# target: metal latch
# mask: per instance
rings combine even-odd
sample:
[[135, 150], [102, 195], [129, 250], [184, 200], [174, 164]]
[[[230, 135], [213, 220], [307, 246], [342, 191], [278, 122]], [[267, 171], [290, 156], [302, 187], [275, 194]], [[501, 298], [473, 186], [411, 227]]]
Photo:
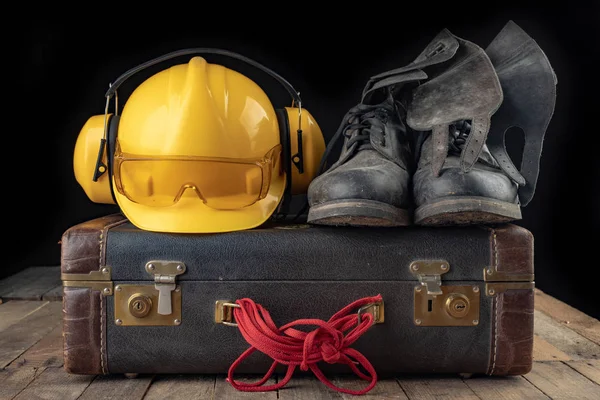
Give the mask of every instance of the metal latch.
[[240, 308], [241, 306], [231, 301], [225, 300], [217, 300], [215, 303], [215, 323], [223, 324], [229, 326], [239, 326], [234, 321], [233, 308]]
[[157, 309], [157, 313], [161, 315], [172, 315], [172, 293], [176, 288], [176, 277], [186, 272], [186, 267], [184, 263], [171, 261], [149, 261], [145, 267], [146, 271], [154, 277], [155, 285], [155, 289], [159, 291]]
[[358, 310], [358, 320], [360, 324], [362, 314], [368, 313], [373, 316], [373, 324], [379, 324], [384, 323], [385, 319], [384, 306], [384, 301], [372, 303], [366, 305], [362, 307]]
[[426, 260], [428, 261], [419, 260], [417, 261], [413, 261], [410, 265], [410, 272], [417, 277], [422, 286], [426, 287], [428, 295], [434, 296], [443, 294], [441, 287], [442, 283], [441, 279], [441, 275], [447, 273], [449, 270], [449, 263], [444, 260]]

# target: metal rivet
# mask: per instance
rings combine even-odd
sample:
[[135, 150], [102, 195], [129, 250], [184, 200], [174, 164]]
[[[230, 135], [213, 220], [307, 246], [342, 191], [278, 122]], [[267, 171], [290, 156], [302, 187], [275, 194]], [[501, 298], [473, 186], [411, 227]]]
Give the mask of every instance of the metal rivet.
[[116, 319], [115, 322], [116, 325], [122, 325], [122, 320], [120, 319]]
[[179, 271], [182, 271], [183, 270], [183, 266], [181, 265], [177, 265], [176, 269]]
[[152, 270], [156, 269], [155, 268], [154, 264], [149, 264], [148, 267], [148, 269]]
[[480, 322], [476, 319], [472, 321], [473, 325], [476, 325]]
[[412, 267], [412, 269], [416, 271], [417, 270], [419, 269], [419, 266], [416, 264], [415, 263]]
[[179, 325], [181, 324], [181, 320], [177, 319], [175, 319], [174, 322], [175, 325]]
[[121, 291], [122, 290], [121, 286], [117, 285], [116, 287], [115, 285], [115, 290], [117, 291]]
[[478, 291], [479, 293], [479, 287], [477, 286], [473, 286], [473, 292], [477, 293]]
[[415, 287], [415, 291], [417, 292], [421, 292], [422, 288], [420, 287]]
[[447, 270], [448, 269], [448, 265], [444, 264], [441, 266], [442, 271], [443, 270]]
[[105, 267], [106, 268], [102, 268], [102, 273], [107, 274], [109, 273], [109, 269]]
[[495, 290], [493, 289], [489, 289], [488, 293], [490, 294], [488, 295], [493, 295], [495, 294]]
[[419, 319], [416, 319], [415, 322], [415, 324], [419, 325], [423, 322]]
[[493, 271], [491, 268], [487, 270], [487, 274], [490, 275], [494, 274], [493, 273]]
[[104, 288], [103, 291], [103, 293], [108, 295], [109, 293], [110, 295], [111, 290], [110, 292], [110, 288]]

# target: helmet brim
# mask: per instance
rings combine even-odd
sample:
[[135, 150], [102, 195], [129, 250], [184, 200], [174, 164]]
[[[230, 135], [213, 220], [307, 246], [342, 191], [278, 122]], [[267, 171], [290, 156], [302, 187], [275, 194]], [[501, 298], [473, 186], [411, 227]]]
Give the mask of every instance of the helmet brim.
[[182, 197], [174, 206], [164, 207], [152, 207], [135, 203], [115, 190], [115, 196], [121, 211], [132, 224], [141, 229], [149, 231], [175, 233], [221, 233], [251, 229], [259, 226], [266, 222], [276, 210], [284, 195], [286, 179], [283, 175], [272, 180], [267, 196], [250, 206], [235, 210], [216, 210], [209, 207], [194, 197]]

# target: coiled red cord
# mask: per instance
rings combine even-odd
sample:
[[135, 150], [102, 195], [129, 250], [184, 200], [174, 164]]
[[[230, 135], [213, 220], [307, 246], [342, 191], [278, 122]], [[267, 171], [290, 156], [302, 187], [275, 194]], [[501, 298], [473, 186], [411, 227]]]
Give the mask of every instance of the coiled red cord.
[[[320, 381], [330, 388], [343, 393], [359, 395], [369, 392], [377, 382], [377, 372], [363, 354], [349, 347], [374, 324], [373, 316], [369, 313], [362, 314], [359, 319], [356, 309], [372, 303], [382, 302], [381, 295], [360, 299], [348, 305], [334, 315], [327, 321], [316, 319], [300, 319], [277, 328], [266, 309], [247, 298], [237, 300], [238, 307], [234, 308], [233, 312], [240, 331], [245, 340], [251, 345], [229, 368], [227, 381], [237, 390], [251, 392], [279, 390], [289, 382], [297, 366], [303, 371], [311, 370]], [[317, 365], [321, 360], [331, 364], [337, 363], [346, 364], [361, 379], [369, 381], [369, 385], [362, 390], [350, 390], [336, 386], [326, 378]], [[271, 357], [274, 361], [262, 379], [252, 383], [237, 382], [233, 378], [235, 368], [257, 350]], [[288, 365], [288, 369], [283, 379], [276, 384], [264, 386], [275, 370], [278, 364]], [[308, 333], [294, 328], [300, 325], [312, 325], [318, 327]], [[356, 364], [361, 365], [368, 374], [363, 373]]]

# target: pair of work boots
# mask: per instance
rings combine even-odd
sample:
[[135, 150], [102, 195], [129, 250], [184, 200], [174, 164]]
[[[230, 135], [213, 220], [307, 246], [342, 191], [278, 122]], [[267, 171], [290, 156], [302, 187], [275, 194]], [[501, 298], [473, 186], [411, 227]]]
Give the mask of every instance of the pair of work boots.
[[[444, 29], [410, 65], [371, 77], [364, 90], [361, 102], [347, 113], [334, 137], [330, 140], [321, 164], [321, 174], [314, 179], [308, 189], [308, 223], [326, 225], [376, 226], [432, 225], [496, 223], [521, 219], [521, 210], [533, 197], [537, 180], [544, 134], [553, 114], [556, 95], [556, 76], [545, 54], [533, 39], [510, 20], [485, 50], [473, 43], [462, 39]], [[506, 131], [512, 127], [523, 129], [525, 141], [520, 169], [515, 167], [507, 152], [504, 139]], [[342, 137], [344, 141], [339, 159], [324, 172], [327, 158], [335, 143]]]

